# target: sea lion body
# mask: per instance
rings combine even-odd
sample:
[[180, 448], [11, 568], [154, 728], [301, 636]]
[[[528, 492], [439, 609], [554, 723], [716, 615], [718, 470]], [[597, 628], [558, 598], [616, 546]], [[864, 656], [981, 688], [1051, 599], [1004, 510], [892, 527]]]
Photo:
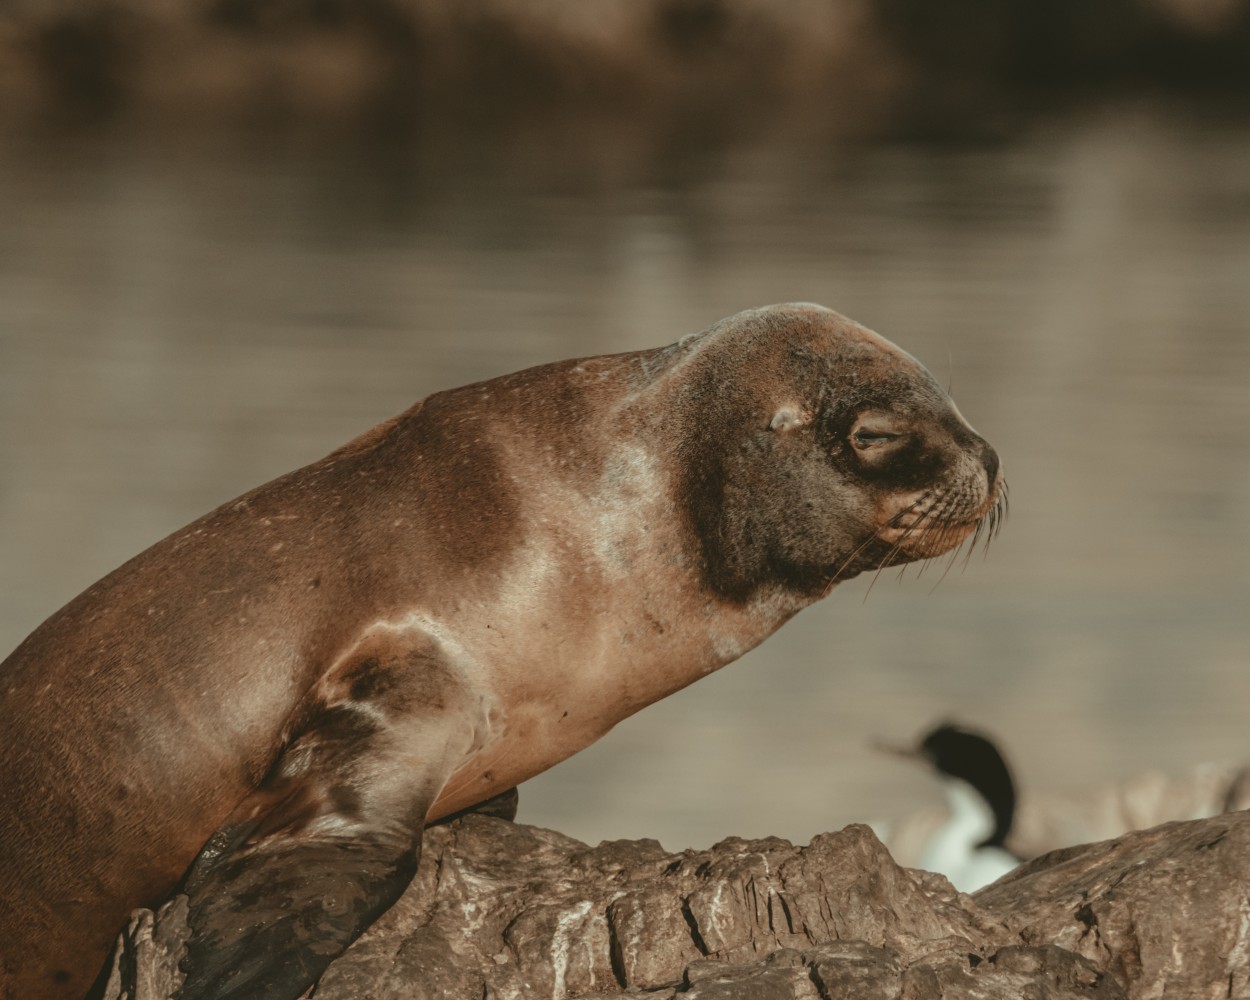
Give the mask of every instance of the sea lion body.
[[7, 805], [0, 818], [0, 997], [25, 1000], [82, 997], [132, 908], [159, 904], [181, 885], [192, 901], [185, 998], [296, 997], [402, 890], [414, 871], [423, 824], [485, 800], [577, 752], [631, 713], [737, 658], [842, 579], [872, 566], [933, 555], [959, 543], [994, 509], [1002, 485], [996, 459], [924, 370], [888, 342], [820, 306], [785, 306], [747, 312], [664, 349], [553, 364], [435, 395], [327, 457], [228, 503], [141, 553], [50, 617], [0, 667], [0, 776]]

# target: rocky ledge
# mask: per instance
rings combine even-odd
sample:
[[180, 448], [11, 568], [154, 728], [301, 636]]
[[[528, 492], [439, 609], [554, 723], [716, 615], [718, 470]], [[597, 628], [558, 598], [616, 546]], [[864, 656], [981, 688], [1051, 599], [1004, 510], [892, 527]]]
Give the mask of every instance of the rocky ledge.
[[[475, 814], [428, 831], [419, 874], [404, 898], [327, 971], [315, 992], [317, 1000], [605, 998], [628, 995], [695, 1000], [894, 999], [1250, 997], [1250, 811], [1163, 826], [1042, 856], [972, 896], [959, 894], [939, 875], [901, 868], [867, 827], [851, 826], [799, 848], [785, 841], [728, 839], [706, 851], [667, 852], [655, 841], [617, 841], [591, 847], [551, 831]], [[178, 982], [177, 962], [185, 929], [181, 898], [158, 912], [137, 911], [118, 943], [107, 1000], [166, 1000]]]

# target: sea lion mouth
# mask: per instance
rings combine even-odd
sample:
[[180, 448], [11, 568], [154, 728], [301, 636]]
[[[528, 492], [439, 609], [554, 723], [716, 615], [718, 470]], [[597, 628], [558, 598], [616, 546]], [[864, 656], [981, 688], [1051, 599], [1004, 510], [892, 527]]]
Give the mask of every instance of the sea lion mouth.
[[1008, 512], [1008, 492], [1005, 480], [999, 479], [988, 496], [982, 499], [956, 488], [926, 490], [904, 505], [858, 545], [834, 570], [830, 578], [829, 587], [865, 572], [874, 572], [893, 566], [936, 557], [959, 549], [964, 542], [971, 539], [966, 559], [981, 545], [986, 549], [999, 532]]

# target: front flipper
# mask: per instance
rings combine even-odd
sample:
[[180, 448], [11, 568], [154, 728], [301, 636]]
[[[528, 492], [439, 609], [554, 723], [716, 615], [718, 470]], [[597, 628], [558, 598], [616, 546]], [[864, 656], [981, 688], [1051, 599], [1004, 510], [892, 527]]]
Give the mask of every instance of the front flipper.
[[359, 834], [355, 837], [276, 838], [243, 849], [220, 862], [192, 896], [188, 919], [192, 933], [182, 967], [188, 976], [177, 995], [180, 1000], [296, 1000], [361, 933], [401, 895], [415, 873], [420, 844], [378, 835]]
[[288, 745], [261, 786], [244, 801], [205, 846], [184, 882], [191, 934], [181, 967], [187, 974], [177, 1000], [297, 1000], [330, 963], [400, 896], [416, 872], [424, 818], [447, 778], [475, 738], [474, 707], [479, 701], [435, 653], [406, 651], [356, 657], [321, 684], [300, 733]]

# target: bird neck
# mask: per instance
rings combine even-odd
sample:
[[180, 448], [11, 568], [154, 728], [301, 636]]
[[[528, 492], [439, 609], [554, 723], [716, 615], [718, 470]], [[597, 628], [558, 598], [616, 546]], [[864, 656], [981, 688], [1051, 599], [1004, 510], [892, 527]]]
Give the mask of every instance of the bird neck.
[[995, 788], [991, 794], [968, 785], [969, 793], [975, 796], [983, 810], [987, 811], [991, 817], [991, 827], [985, 838], [976, 846], [981, 847], [996, 847], [1005, 848], [1007, 838], [1012, 828], [1016, 804], [1014, 789], [1009, 780], [1005, 787]]

